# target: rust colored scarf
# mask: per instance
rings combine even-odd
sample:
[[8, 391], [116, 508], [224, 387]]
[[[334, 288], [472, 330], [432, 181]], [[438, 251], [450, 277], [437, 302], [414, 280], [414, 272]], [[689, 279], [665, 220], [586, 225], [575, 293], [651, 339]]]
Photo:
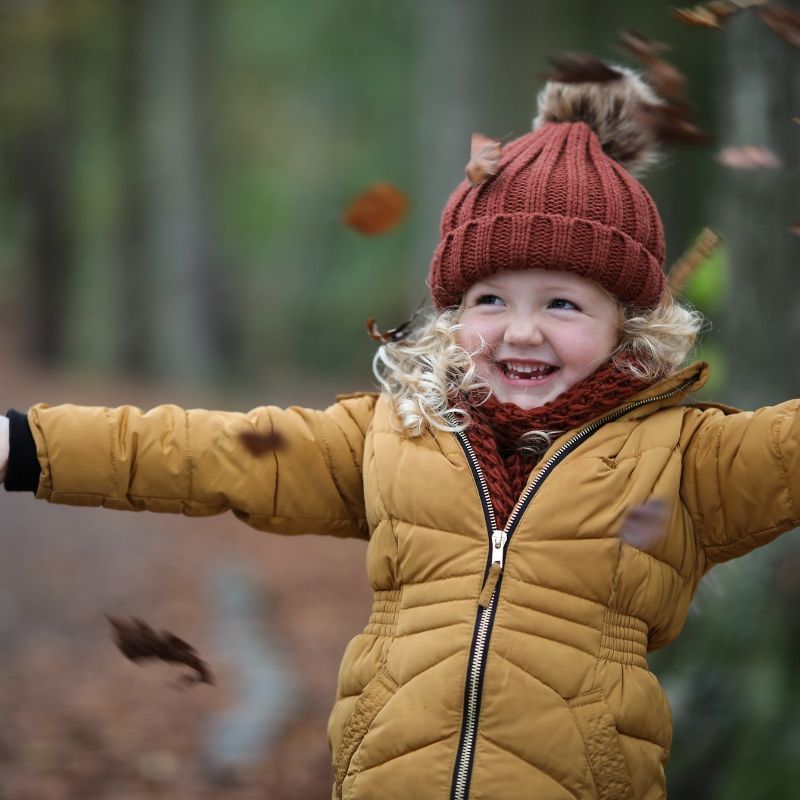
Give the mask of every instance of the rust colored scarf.
[[500, 402], [493, 396], [479, 406], [480, 395], [467, 398], [463, 406], [469, 410], [472, 422], [466, 432], [486, 478], [499, 527], [504, 524], [525, 487], [530, 473], [540, 457], [536, 454], [519, 452], [520, 436], [532, 430], [565, 432], [578, 427], [600, 415], [615, 408], [650, 384], [618, 369], [610, 360], [589, 376], [543, 406], [525, 411], [515, 404]]

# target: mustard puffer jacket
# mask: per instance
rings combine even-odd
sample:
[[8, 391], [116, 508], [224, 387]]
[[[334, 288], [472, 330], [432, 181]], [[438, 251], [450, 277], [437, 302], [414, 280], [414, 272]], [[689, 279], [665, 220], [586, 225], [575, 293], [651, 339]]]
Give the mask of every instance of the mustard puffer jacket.
[[[166, 405], [145, 413], [133, 408], [33, 407], [29, 416], [42, 471], [37, 495], [55, 502], [206, 515], [229, 510], [256, 528], [290, 534], [307, 532], [368, 538], [367, 569], [375, 600], [367, 626], [346, 648], [328, 731], [336, 777], [333, 796], [355, 800], [529, 800], [659, 800], [666, 796], [663, 767], [669, 754], [672, 727], [667, 699], [647, 663], [647, 651], [666, 645], [679, 634], [697, 583], [713, 564], [742, 555], [800, 522], [800, 426], [797, 400], [751, 413], [684, 401], [705, 380], [705, 365], [696, 365], [647, 390], [622, 408], [557, 440], [531, 474], [531, 482], [504, 531], [496, 531], [489, 497], [465, 437], [437, 431], [412, 440], [397, 431], [387, 399], [371, 394], [345, 396], [327, 410], [261, 408], [246, 414], [185, 410]], [[668, 530], [647, 552], [622, 542], [617, 534], [628, 510], [653, 498], [662, 498], [670, 508]], [[246, 430], [282, 433], [287, 446], [258, 459], [246, 453], [237, 435]]]

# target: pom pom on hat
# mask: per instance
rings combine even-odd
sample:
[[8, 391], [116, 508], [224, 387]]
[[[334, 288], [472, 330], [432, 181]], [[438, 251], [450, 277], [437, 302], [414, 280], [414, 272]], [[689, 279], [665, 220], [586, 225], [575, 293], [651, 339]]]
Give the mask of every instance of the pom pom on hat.
[[428, 282], [434, 303], [439, 308], [458, 304], [464, 291], [479, 279], [500, 271], [533, 268], [570, 271], [594, 281], [623, 302], [644, 309], [657, 305], [664, 291], [664, 233], [654, 201], [628, 169], [640, 169], [656, 160], [657, 149], [652, 135], [638, 117], [642, 109], [661, 101], [633, 71], [617, 67], [621, 77], [601, 82], [568, 83], [551, 81], [541, 92], [534, 130], [503, 146], [495, 173], [474, 186], [464, 180], [450, 196], [441, 218], [441, 238], [431, 263]]
[[661, 100], [636, 71], [621, 65], [612, 65], [619, 77], [602, 83], [593, 82], [569, 83], [550, 80], [537, 96], [538, 112], [533, 121], [533, 131], [548, 123], [583, 122], [596, 134], [605, 153], [618, 162], [632, 174], [639, 177], [660, 160], [661, 154], [657, 139], [652, 128], [642, 123], [642, 109], [662, 104]]

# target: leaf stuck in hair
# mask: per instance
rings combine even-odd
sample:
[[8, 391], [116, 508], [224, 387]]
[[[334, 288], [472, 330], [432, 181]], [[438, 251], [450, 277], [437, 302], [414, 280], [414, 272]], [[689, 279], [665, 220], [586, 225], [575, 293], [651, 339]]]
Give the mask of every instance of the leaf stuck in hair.
[[717, 153], [716, 160], [725, 166], [735, 169], [775, 169], [781, 166], [780, 160], [771, 150], [764, 146], [756, 145], [743, 145], [724, 148]]
[[396, 343], [405, 339], [410, 333], [414, 322], [420, 315], [423, 311], [425, 300], [424, 298], [417, 307], [410, 318], [395, 328], [382, 332], [377, 327], [375, 318], [369, 318], [366, 323], [366, 328], [369, 336], [374, 340], [384, 343]]
[[465, 174], [470, 185], [474, 186], [480, 183], [497, 172], [501, 154], [501, 143], [498, 141], [479, 133], [473, 133], [471, 139], [471, 146], [470, 159], [465, 168]]
[[137, 664], [139, 660], [155, 658], [165, 662], [183, 664], [195, 670], [196, 674], [181, 675], [181, 683], [188, 684], [202, 682], [214, 686], [214, 678], [206, 662], [201, 659], [195, 649], [186, 642], [168, 631], [157, 632], [139, 618], [132, 618], [128, 621], [106, 615], [113, 629], [115, 642], [120, 651], [130, 660]]
[[605, 83], [621, 79], [623, 74], [609, 65], [593, 56], [581, 53], [568, 52], [560, 55], [552, 56], [548, 60], [553, 68], [545, 77], [549, 80], [565, 83]]
[[757, 10], [758, 17], [778, 35], [794, 47], [800, 47], [800, 13], [773, 3]]
[[256, 457], [260, 457], [268, 453], [285, 448], [287, 443], [284, 436], [276, 431], [265, 432], [251, 431], [243, 431], [239, 433], [239, 439], [250, 454]]
[[384, 233], [390, 230], [402, 221], [406, 214], [408, 206], [408, 198], [401, 190], [389, 183], [376, 183], [369, 187], [352, 201], [345, 211], [344, 220], [348, 226], [365, 235], [374, 235]]

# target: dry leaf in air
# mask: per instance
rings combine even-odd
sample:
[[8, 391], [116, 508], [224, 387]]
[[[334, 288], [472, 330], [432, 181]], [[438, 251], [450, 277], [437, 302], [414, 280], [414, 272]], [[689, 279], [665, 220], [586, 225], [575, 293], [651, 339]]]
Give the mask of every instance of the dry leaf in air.
[[352, 201], [346, 210], [344, 220], [348, 226], [365, 235], [374, 235], [384, 233], [390, 230], [402, 221], [407, 211], [408, 205], [408, 199], [403, 192], [391, 184], [387, 183], [375, 183]]
[[498, 141], [479, 133], [472, 133], [470, 159], [465, 168], [465, 173], [469, 183], [474, 186], [480, 183], [489, 177], [497, 173], [501, 152], [501, 143]]
[[255, 431], [242, 431], [239, 435], [239, 439], [251, 455], [259, 457], [271, 452], [282, 449], [286, 446], [286, 440], [279, 432], [273, 431], [264, 433]]
[[744, 145], [740, 146], [723, 148], [716, 156], [717, 161], [725, 166], [735, 169], [774, 169], [780, 167], [780, 161], [776, 155], [766, 147], [757, 145]]
[[128, 621], [106, 615], [114, 631], [114, 638], [118, 648], [127, 658], [136, 663], [141, 660], [155, 658], [165, 662], [183, 664], [195, 670], [196, 675], [183, 675], [182, 679], [184, 683], [194, 683], [201, 682], [213, 685], [214, 681], [212, 674], [206, 662], [201, 659], [194, 648], [186, 642], [168, 631], [157, 632], [140, 619], [132, 618]]
[[667, 503], [660, 499], [652, 499], [641, 505], [635, 506], [629, 510], [623, 521], [619, 536], [621, 541], [640, 550], [648, 551], [666, 534], [668, 521], [668, 510]]
[[772, 3], [757, 10], [758, 15], [764, 23], [783, 39], [795, 47], [800, 47], [800, 13], [790, 9]]
[[545, 76], [549, 80], [565, 83], [605, 83], [622, 79], [622, 73], [600, 60], [590, 55], [579, 53], [565, 53], [548, 59], [553, 69]]

